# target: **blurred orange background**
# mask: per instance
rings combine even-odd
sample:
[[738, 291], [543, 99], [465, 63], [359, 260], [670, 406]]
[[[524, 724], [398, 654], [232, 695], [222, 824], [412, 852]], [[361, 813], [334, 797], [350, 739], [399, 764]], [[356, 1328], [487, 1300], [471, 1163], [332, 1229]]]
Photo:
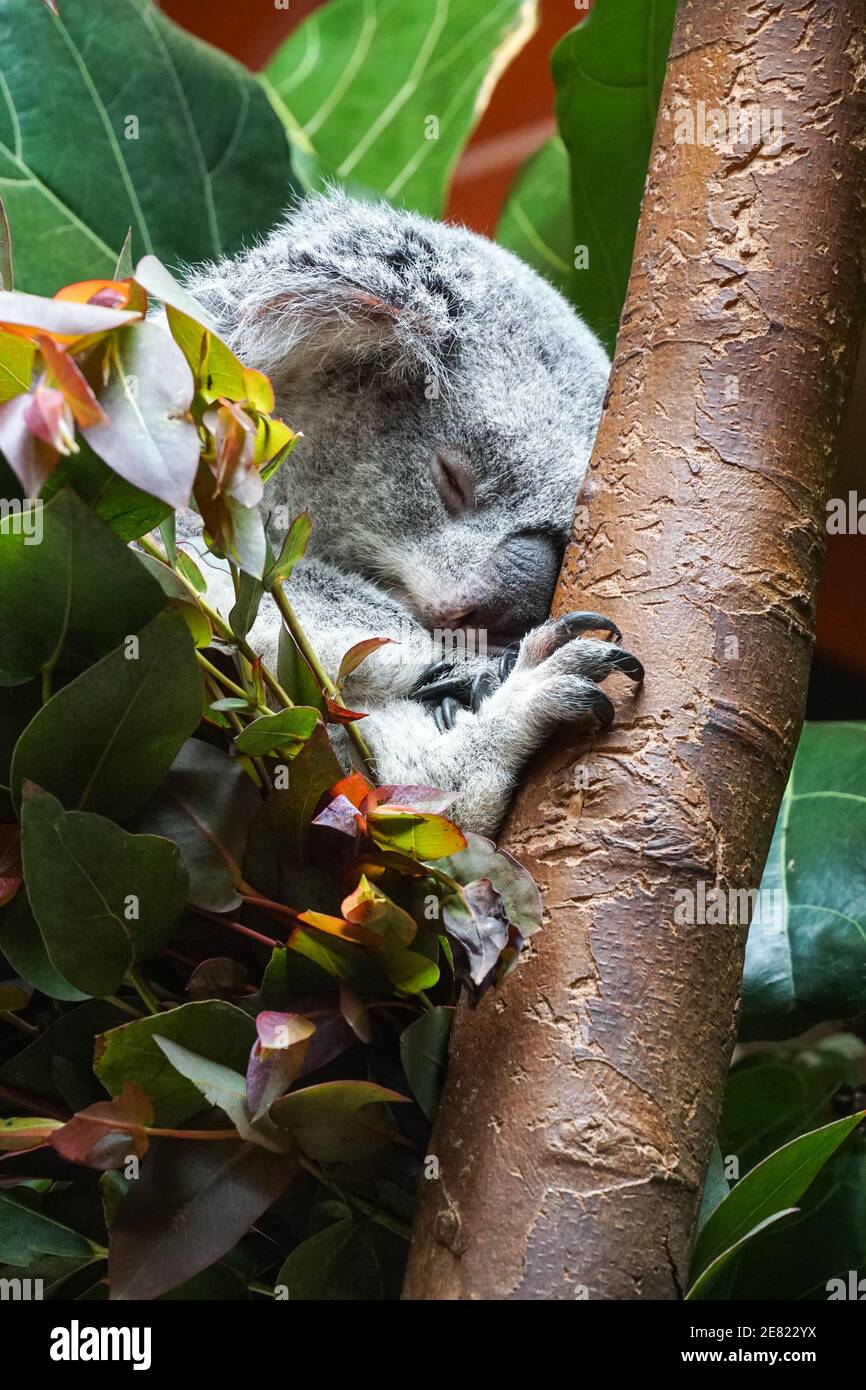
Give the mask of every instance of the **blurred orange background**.
[[[541, 0], [538, 31], [504, 74], [456, 172], [446, 215], [492, 236], [500, 208], [515, 173], [525, 159], [554, 132], [554, 89], [549, 70], [549, 55], [556, 41], [583, 16], [571, 0]], [[866, 717], [866, 536], [829, 536], [826, 568], [819, 595], [815, 670], [810, 690], [809, 715], [814, 718]], [[162, 0], [162, 9], [185, 28], [230, 53], [254, 69], [265, 64], [275, 48], [322, 0], [289, 0], [289, 9], [276, 8], [273, 0]], [[866, 437], [866, 352], [861, 348], [857, 383], [845, 427], [836, 492], [841, 496], [858, 487], [862, 495], [864, 441]]]

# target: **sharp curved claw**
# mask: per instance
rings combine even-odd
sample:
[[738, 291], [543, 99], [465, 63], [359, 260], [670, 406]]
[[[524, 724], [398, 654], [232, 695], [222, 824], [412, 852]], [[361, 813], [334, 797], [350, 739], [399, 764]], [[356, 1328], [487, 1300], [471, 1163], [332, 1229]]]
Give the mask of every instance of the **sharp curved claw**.
[[415, 698], [419, 692], [429, 684], [446, 676], [453, 669], [451, 663], [446, 660], [442, 660], [427, 668], [416, 681], [410, 691], [410, 698]]
[[472, 683], [470, 694], [470, 708], [473, 712], [477, 712], [485, 698], [491, 694], [495, 684], [495, 677], [492, 671], [487, 670], [479, 673]]
[[448, 730], [441, 705], [435, 705], [432, 711], [434, 721], [439, 732], [445, 734]]
[[641, 683], [644, 679], [645, 673], [642, 663], [635, 657], [628, 652], [622, 651], [613, 663], [613, 669], [620, 670], [631, 679], [637, 683]]
[[423, 703], [438, 703], [446, 697], [455, 697], [462, 702], [468, 702], [470, 695], [470, 686], [465, 676], [455, 677], [451, 676], [415, 687], [412, 693], [412, 698], [416, 701]]
[[572, 636], [585, 631], [602, 631], [608, 634], [610, 639], [620, 641], [622, 637], [621, 631], [613, 621], [603, 615], [596, 612], [590, 612], [574, 611], [563, 616], [559, 620]]
[[451, 695], [446, 695], [439, 706], [446, 731], [454, 728], [458, 711], [460, 707], [455, 699]]
[[609, 697], [599, 689], [593, 703], [593, 710], [601, 730], [607, 730], [613, 723], [615, 716], [615, 707]]
[[500, 654], [497, 665], [497, 670], [500, 682], [504, 682], [512, 672], [517, 660], [519, 649], [519, 644], [513, 644], [508, 647]]

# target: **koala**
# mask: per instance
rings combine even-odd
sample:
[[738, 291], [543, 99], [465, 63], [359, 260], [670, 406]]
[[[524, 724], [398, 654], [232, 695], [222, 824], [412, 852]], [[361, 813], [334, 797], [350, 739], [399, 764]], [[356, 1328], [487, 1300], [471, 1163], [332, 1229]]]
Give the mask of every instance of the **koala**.
[[[272, 523], [308, 509], [314, 523], [310, 546], [289, 581], [292, 603], [332, 678], [346, 649], [368, 637], [390, 638], [357, 668], [342, 690], [349, 707], [368, 712], [362, 726], [382, 783], [436, 786], [458, 794], [450, 813], [465, 829], [495, 835], [527, 758], [563, 723], [607, 727], [615, 711], [599, 685], [613, 669], [642, 680], [642, 665], [618, 644], [618, 628], [598, 613], [548, 619], [551, 598], [602, 407], [610, 363], [598, 340], [554, 288], [512, 254], [469, 230], [331, 192], [303, 200], [265, 241], [242, 255], [188, 269], [185, 283], [241, 360], [271, 376], [279, 415], [304, 435], [291, 457], [268, 486], [265, 502]], [[281, 619], [267, 595], [249, 639], [269, 664], [275, 662]], [[341, 730], [341, 755], [349, 766], [350, 744]]]

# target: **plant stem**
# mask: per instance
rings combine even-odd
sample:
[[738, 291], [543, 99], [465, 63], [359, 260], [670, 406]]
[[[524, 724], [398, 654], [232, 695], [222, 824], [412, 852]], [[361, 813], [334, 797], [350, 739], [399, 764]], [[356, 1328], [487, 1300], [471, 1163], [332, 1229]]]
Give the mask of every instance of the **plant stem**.
[[[309, 666], [322, 692], [342, 708], [347, 708], [338, 689], [325, 670], [305, 633], [285, 592], [282, 580], [278, 580], [272, 586], [271, 593], [287, 627], [299, 650]], [[355, 722], [350, 722], [344, 726], [368, 772], [375, 778], [375, 764], [370, 748]]]
[[138, 964], [133, 964], [126, 974], [126, 980], [138, 994], [150, 1014], [157, 1015], [162, 1012], [161, 1004], [143, 971]]
[[315, 1162], [301, 1155], [299, 1161], [301, 1167], [345, 1202], [356, 1207], [362, 1214], [407, 1240], [411, 1239], [411, 1228], [397, 1217], [354, 1193], [342, 1190], [338, 1185], [328, 1178], [323, 1169]]
[[263, 934], [255, 931], [238, 922], [223, 917], [216, 913], [189, 903], [188, 908], [195, 913], [208, 919], [227, 929], [238, 933], [266, 946], [271, 950], [281, 943], [276, 939], [267, 937]]
[[[246, 639], [235, 634], [219, 613], [198, 594], [193, 586], [180, 571], [172, 568], [163, 552], [147, 535], [137, 541], [143, 550], [172, 570], [188, 590], [192, 599], [198, 606], [222, 640], [237, 647], [251, 665], [259, 661], [258, 655]], [[263, 680], [279, 703], [286, 708], [293, 708], [293, 702], [274, 675], [267, 667], [260, 663]]]
[[0, 1019], [14, 1028], [23, 1033], [31, 1039], [39, 1036], [39, 1029], [25, 1020], [19, 1018], [11, 1011], [2, 1011], [0, 1014]]
[[103, 996], [105, 1001], [111, 1004], [119, 1010], [126, 1013], [134, 1018], [141, 1018], [145, 1016], [138, 1010], [128, 1003], [113, 995]]
[[[272, 782], [263, 758], [256, 756], [252, 756], [252, 761], [262, 781], [263, 786], [267, 789], [272, 789]], [[244, 725], [234, 710], [223, 711], [230, 726], [236, 734], [243, 731]], [[212, 693], [218, 698], [222, 695], [214, 678], [206, 674], [205, 679]]]
[[18, 1088], [6, 1085], [0, 1085], [0, 1100], [10, 1105], [29, 1111], [42, 1118], [49, 1118], [67, 1122], [71, 1117], [70, 1111], [48, 1100], [38, 1097], [32, 1096]]
[[205, 657], [201, 652], [197, 650], [196, 657], [199, 664], [212, 678], [236, 696], [243, 699], [260, 713], [268, 714], [272, 713], [265, 706], [253, 705], [247, 691], [233, 681]]

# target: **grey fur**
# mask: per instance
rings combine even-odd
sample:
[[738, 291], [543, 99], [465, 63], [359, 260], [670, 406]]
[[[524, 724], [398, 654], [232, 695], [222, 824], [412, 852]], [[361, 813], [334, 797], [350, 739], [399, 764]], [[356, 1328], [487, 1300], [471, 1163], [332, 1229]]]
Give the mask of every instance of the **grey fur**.
[[[308, 556], [291, 577], [291, 593], [300, 617], [332, 674], [346, 648], [367, 636], [389, 636], [401, 642], [373, 653], [346, 685], [347, 703], [370, 712], [362, 727], [375, 753], [380, 781], [437, 785], [460, 792], [454, 815], [467, 828], [495, 834], [525, 761], [563, 720], [596, 718], [598, 687], [618, 649], [588, 640], [569, 641], [547, 618], [551, 594], [600, 414], [610, 364], [599, 342], [555, 290], [510, 253], [467, 230], [333, 193], [304, 201], [264, 243], [238, 258], [191, 269], [186, 282], [242, 359], [273, 377], [278, 413], [305, 436], [266, 495], [274, 537], [292, 516], [308, 507], [315, 525]], [[503, 643], [542, 625], [523, 645], [515, 671], [474, 713], [460, 712], [454, 729], [440, 734], [428, 711], [406, 697], [436, 654], [430, 633], [464, 623]], [[281, 620], [267, 598], [250, 639], [272, 663]], [[436, 483], [437, 456], [456, 472], [468, 508], [454, 515], [454, 495]], [[478, 654], [459, 659], [473, 673], [492, 660]]]

